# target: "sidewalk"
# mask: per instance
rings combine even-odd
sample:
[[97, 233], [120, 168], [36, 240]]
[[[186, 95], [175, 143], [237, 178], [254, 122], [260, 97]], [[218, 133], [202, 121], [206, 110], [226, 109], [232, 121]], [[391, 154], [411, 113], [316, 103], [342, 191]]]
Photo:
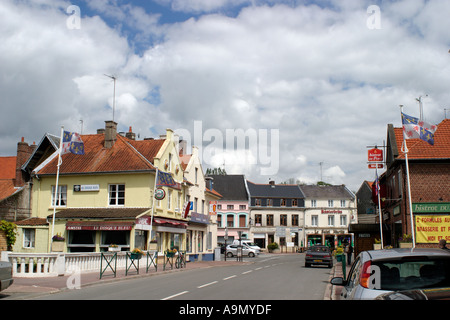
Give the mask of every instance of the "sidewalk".
[[227, 259], [227, 261], [199, 261], [186, 263], [186, 268], [177, 269], [174, 267], [173, 269], [167, 268], [164, 272], [162, 264], [158, 263], [158, 271], [153, 267], [149, 268], [148, 274], [146, 271], [146, 267], [145, 263], [140, 263], [138, 275], [135, 268], [131, 267], [126, 277], [125, 273], [126, 269], [118, 269], [115, 278], [111, 269], [107, 269], [100, 280], [100, 272], [82, 273], [78, 275], [73, 275], [54, 277], [14, 278], [14, 283], [7, 289], [1, 292], [2, 295], [21, 293], [35, 294], [44, 293], [54, 293], [65, 290], [74, 289], [91, 285], [136, 278], [154, 276], [175, 272], [180, 272], [188, 270], [221, 266], [249, 264], [254, 262], [250, 261], [239, 262], [234, 259]]
[[[342, 291], [342, 286], [337, 286], [329, 284], [327, 288], [325, 293], [324, 300], [340, 300], [340, 296]], [[330, 280], [334, 277], [343, 277], [342, 262], [336, 262], [330, 274], [330, 276], [329, 280]], [[346, 271], [347, 275], [347, 277], [351, 266], [347, 265], [346, 267]]]

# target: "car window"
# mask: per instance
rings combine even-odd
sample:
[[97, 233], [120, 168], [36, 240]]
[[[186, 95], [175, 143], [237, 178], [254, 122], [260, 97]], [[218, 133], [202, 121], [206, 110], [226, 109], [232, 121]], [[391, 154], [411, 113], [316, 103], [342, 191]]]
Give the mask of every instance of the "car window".
[[347, 278], [347, 285], [348, 287], [352, 287], [358, 284], [359, 282], [359, 277], [361, 266], [361, 258], [359, 257], [357, 257], [352, 266]]
[[379, 289], [384, 290], [406, 290], [417, 289], [434, 288], [450, 286], [450, 259], [429, 259], [426, 257], [419, 258], [382, 261], [374, 261], [373, 265], [377, 266], [380, 274], [380, 284]]

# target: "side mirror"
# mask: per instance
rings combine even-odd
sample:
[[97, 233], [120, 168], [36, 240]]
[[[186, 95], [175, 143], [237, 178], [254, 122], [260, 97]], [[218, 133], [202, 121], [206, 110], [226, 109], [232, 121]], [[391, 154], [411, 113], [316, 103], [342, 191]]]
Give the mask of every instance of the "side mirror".
[[332, 285], [343, 286], [347, 283], [346, 282], [342, 277], [336, 277], [332, 278], [330, 282]]

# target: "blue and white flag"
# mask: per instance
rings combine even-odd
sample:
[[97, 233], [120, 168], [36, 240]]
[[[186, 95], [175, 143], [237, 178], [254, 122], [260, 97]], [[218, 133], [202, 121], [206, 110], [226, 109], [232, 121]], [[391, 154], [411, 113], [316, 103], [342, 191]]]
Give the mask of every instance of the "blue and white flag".
[[71, 153], [79, 155], [84, 155], [84, 144], [79, 134], [74, 132], [72, 132], [64, 131], [63, 137], [63, 141], [62, 146], [61, 155], [68, 153]]
[[417, 138], [429, 143], [430, 145], [434, 145], [434, 134], [438, 126], [427, 123], [428, 122], [421, 121], [417, 118], [401, 113], [402, 117], [403, 131], [404, 139], [415, 139]]

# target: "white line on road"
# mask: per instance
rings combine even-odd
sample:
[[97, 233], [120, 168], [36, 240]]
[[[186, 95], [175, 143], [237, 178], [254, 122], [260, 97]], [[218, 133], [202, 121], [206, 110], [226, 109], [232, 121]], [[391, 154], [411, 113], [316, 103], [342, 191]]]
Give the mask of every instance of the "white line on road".
[[250, 270], [248, 271], [241, 273], [243, 274], [247, 274], [252, 272], [254, 270]]
[[255, 271], [260, 270], [263, 268], [261, 267], [254, 269]]
[[184, 294], [190, 292], [188, 291], [184, 291], [179, 293], [178, 293], [162, 299], [160, 300], [168, 300], [173, 298]]
[[197, 288], [201, 288], [212, 285], [218, 282], [219, 281], [215, 281], [208, 283], [197, 287]]
[[228, 280], [236, 277], [236, 275], [232, 275], [232, 276], [227, 277], [222, 280]]

